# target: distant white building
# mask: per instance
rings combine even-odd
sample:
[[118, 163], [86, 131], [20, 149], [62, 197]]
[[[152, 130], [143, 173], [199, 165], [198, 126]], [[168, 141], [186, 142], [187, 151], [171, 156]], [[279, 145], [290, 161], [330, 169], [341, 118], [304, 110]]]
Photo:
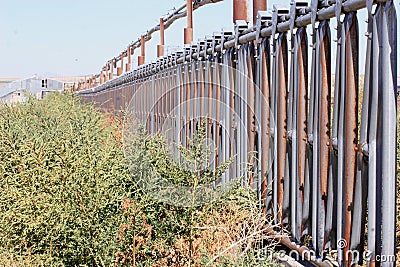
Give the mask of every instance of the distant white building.
[[26, 100], [28, 94], [38, 99], [42, 99], [46, 95], [52, 92], [62, 92], [64, 89], [64, 83], [56, 80], [44, 77], [33, 76], [33, 77], [25, 79], [14, 81], [5, 85], [0, 87], [0, 102], [10, 103], [23, 102]]

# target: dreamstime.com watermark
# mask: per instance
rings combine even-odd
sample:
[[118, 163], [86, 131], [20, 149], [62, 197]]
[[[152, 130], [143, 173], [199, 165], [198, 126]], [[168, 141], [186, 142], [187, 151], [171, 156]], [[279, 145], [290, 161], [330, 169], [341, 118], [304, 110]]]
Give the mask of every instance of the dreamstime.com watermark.
[[[329, 251], [323, 251], [323, 255], [327, 256], [330, 260], [335, 261], [344, 260], [353, 264], [360, 262], [360, 258], [364, 263], [373, 262], [396, 262], [396, 255], [375, 255], [370, 251], [367, 250], [362, 253], [356, 250], [346, 250], [343, 255], [343, 256], [340, 260], [338, 250], [331, 250]], [[260, 259], [277, 259], [281, 260], [288, 256], [293, 259], [297, 261], [319, 261], [322, 259], [317, 256], [315, 252], [311, 250], [304, 250], [300, 252], [296, 250], [282, 250], [276, 251], [270, 248], [260, 249], [257, 253], [257, 257]], [[337, 246], [339, 250], [344, 250], [348, 245], [346, 240], [342, 239], [337, 241]]]
[[[346, 250], [348, 246], [348, 242], [344, 239], [340, 239], [337, 241], [337, 245], [338, 249], [345, 250], [344, 255], [344, 260], [347, 261], [351, 261], [352, 263], [356, 263], [360, 261], [361, 258], [364, 262], [395, 262], [396, 258], [396, 255], [385, 255], [383, 254], [375, 255], [371, 252], [373, 251], [366, 250], [361, 253], [357, 250], [350, 250], [352, 249]], [[330, 254], [338, 255], [337, 250], [333, 251], [330, 251]], [[336, 261], [337, 259], [339, 257], [336, 257]]]

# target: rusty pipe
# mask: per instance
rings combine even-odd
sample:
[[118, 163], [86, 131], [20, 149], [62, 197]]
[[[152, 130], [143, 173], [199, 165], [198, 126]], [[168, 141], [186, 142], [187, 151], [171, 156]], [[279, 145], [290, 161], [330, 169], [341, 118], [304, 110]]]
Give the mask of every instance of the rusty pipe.
[[141, 46], [141, 54], [142, 55], [138, 56], [138, 65], [140, 66], [144, 64], [145, 60], [145, 37], [146, 36], [142, 35], [140, 40]]
[[184, 44], [190, 44], [193, 40], [193, 7], [192, 0], [187, 0], [186, 4], [187, 14], [187, 26], [188, 27], [184, 28]]
[[187, 17], [187, 28], [193, 28], [193, 5], [192, 0], [188, 0], [186, 1]]
[[121, 53], [120, 60], [120, 67], [117, 68], [117, 76], [121, 76], [123, 71], [124, 63], [124, 53]]
[[160, 18], [160, 43], [157, 47], [157, 57], [161, 57], [164, 56], [164, 52], [165, 38], [165, 32], [164, 19], [162, 18]]
[[107, 63], [105, 67], [104, 66], [105, 72], [105, 77], [104, 78], [105, 82], [109, 80], [109, 66]]
[[127, 61], [126, 65], [125, 69], [126, 67], [126, 72], [129, 72], [130, 71], [131, 63], [131, 46], [128, 46], [127, 49]]
[[110, 80], [113, 79], [114, 66], [114, 62], [113, 61], [110, 63], [111, 67], [109, 75], [109, 78]]
[[[355, 148], [357, 147], [358, 139], [358, 104], [358, 36], [357, 19], [355, 14], [351, 14], [354, 15], [348, 18], [352, 19], [350, 29], [346, 37], [345, 55], [346, 73], [345, 84], [346, 82], [345, 99], [345, 145], [345, 163], [344, 161], [345, 171], [344, 175], [345, 183], [345, 219], [344, 238], [350, 245], [352, 218], [352, 214], [354, 195], [354, 187], [356, 172], [356, 153]], [[344, 247], [344, 252], [347, 256], [348, 247]], [[351, 260], [345, 263], [350, 265]]]
[[100, 78], [100, 84], [103, 84], [104, 82], [104, 68], [102, 68]]
[[244, 20], [247, 22], [249, 21], [248, 14], [248, 0], [233, 0], [233, 23], [234, 23], [238, 20]]
[[283, 184], [285, 176], [286, 145], [287, 129], [287, 108], [286, 104], [287, 94], [287, 60], [285, 60], [287, 56], [286, 39], [286, 35], [281, 35], [282, 44], [277, 52], [278, 53], [277, 74], [278, 83], [276, 89], [277, 87], [277, 115], [278, 113], [277, 122], [277, 158], [277, 186], [278, 190], [277, 195], [278, 214], [277, 218], [279, 223], [283, 218], [283, 214], [284, 188]]
[[267, 10], [267, 0], [253, 0], [253, 25], [256, 25], [257, 19], [257, 12], [259, 11], [263, 11]]

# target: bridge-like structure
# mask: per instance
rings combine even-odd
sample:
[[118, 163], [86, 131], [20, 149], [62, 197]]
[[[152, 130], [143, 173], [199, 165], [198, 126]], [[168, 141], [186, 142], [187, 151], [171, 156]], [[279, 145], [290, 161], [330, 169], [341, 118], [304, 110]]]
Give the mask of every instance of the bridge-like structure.
[[[254, 0], [253, 24], [249, 27], [246, 0], [234, 0], [234, 31], [217, 33], [196, 43], [192, 42], [192, 11], [198, 7], [218, 1], [187, 1], [186, 5], [177, 9], [175, 13], [160, 19], [160, 24], [129, 46], [120, 56], [109, 61], [101, 72], [78, 86], [75, 91], [81, 99], [109, 112], [116, 113], [129, 109], [137, 119], [144, 123], [149, 134], [164, 133], [170, 142], [186, 144], [187, 138], [194, 135], [201, 119], [206, 119], [207, 134], [217, 147], [213, 165], [217, 165], [233, 156], [235, 161], [220, 182], [227, 182], [233, 177], [243, 177], [243, 184], [254, 187], [265, 206], [265, 212], [272, 215], [276, 223], [290, 229], [291, 239], [281, 239], [286, 246], [303, 254], [309, 261], [319, 266], [331, 266], [332, 262], [345, 266], [363, 265], [367, 262], [368, 266], [395, 266], [396, 242], [396, 157], [397, 97], [396, 93], [397, 37], [396, 13], [393, 0], [330, 0], [295, 1], [288, 7], [274, 6], [271, 11], [266, 11], [266, 1]], [[163, 56], [164, 29], [176, 19], [187, 16], [188, 25], [185, 29], [185, 48], [181, 51]], [[158, 47], [158, 59], [145, 65], [145, 43], [155, 31], [160, 31], [162, 41]], [[367, 34], [359, 34], [357, 10], [367, 9]], [[141, 48], [138, 67], [130, 71], [130, 58], [135, 48]], [[359, 59], [365, 56], [364, 81], [360, 80]], [[333, 260], [326, 252], [337, 251], [337, 259]], [[306, 247], [303, 240], [311, 236], [311, 244]], [[360, 46], [366, 46], [366, 54], [360, 55]], [[113, 69], [120, 63], [115, 78]], [[127, 56], [129, 61], [124, 70], [124, 60]], [[336, 29], [331, 29], [332, 21], [337, 23]]]

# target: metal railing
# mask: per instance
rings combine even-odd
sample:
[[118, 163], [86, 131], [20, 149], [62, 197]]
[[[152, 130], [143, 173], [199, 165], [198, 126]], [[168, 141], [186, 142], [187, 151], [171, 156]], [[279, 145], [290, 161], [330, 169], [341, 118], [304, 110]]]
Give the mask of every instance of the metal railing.
[[[249, 29], [244, 21], [236, 21], [234, 33], [224, 32], [187, 47], [182, 51], [164, 57], [96, 87], [77, 92], [84, 102], [93, 102], [96, 106], [115, 113], [130, 107], [138, 119], [145, 123], [149, 134], [164, 132], [170, 142], [185, 144], [187, 137], [193, 135], [201, 119], [207, 118], [207, 134], [217, 146], [214, 165], [236, 156], [233, 165], [222, 178], [223, 183], [236, 176], [243, 176], [243, 183], [254, 187], [265, 205], [265, 213], [273, 215], [275, 222], [290, 230], [292, 240], [281, 240], [286, 245], [299, 252], [312, 250], [316, 257], [305, 257], [319, 266], [332, 266], [324, 261], [335, 261], [341, 266], [351, 266], [367, 262], [368, 266], [395, 266], [396, 242], [396, 127], [397, 123], [396, 92], [397, 31], [395, 6], [392, 1], [352, 0], [331, 2], [313, 0], [310, 5], [297, 1], [288, 8], [275, 7], [271, 12], [258, 12], [257, 25]], [[357, 9], [368, 9], [367, 34], [361, 43], [358, 29]], [[336, 59], [332, 58], [333, 45], [329, 21], [333, 18], [337, 21]], [[359, 83], [359, 56], [366, 56], [364, 83]], [[359, 55], [359, 46], [366, 44], [366, 55]], [[337, 260], [332, 260], [329, 256], [332, 251], [337, 252]], [[312, 238], [308, 248], [303, 247], [306, 238]], [[331, 69], [331, 60], [336, 60], [335, 69]], [[306, 33], [311, 24], [312, 38]]]

